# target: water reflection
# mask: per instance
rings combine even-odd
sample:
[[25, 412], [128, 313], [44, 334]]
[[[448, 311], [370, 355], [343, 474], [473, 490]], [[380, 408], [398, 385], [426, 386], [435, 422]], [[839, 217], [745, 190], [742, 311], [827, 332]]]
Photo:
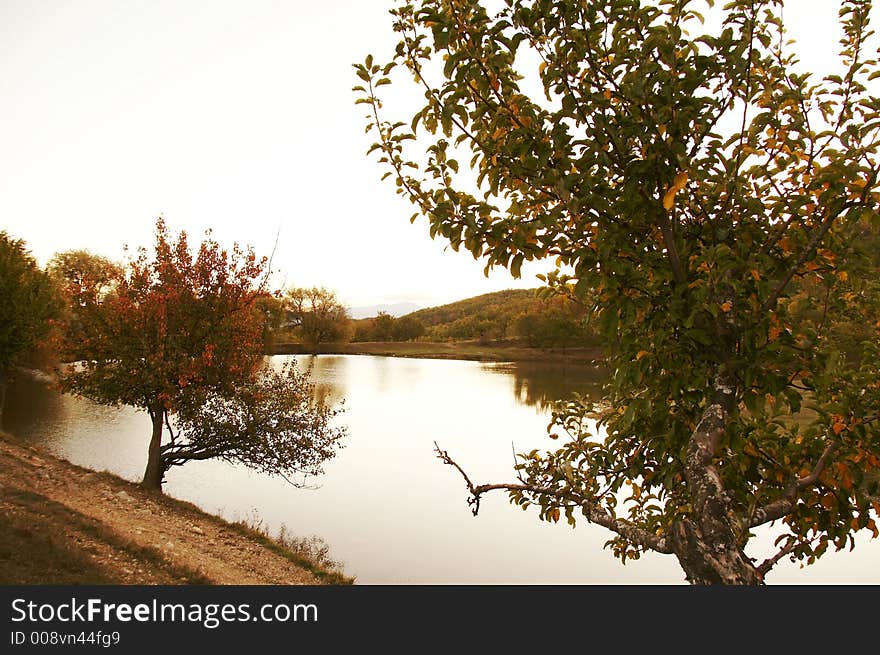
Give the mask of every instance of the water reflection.
[[[506, 495], [485, 496], [479, 518], [472, 518], [459, 473], [439, 463], [432, 448], [436, 440], [479, 482], [499, 482], [513, 479], [511, 445], [516, 452], [559, 447], [546, 436], [547, 404], [574, 391], [587, 394], [597, 389], [602, 375], [593, 369], [533, 363], [499, 365], [474, 362], [343, 356], [293, 356], [301, 367], [311, 366], [317, 394], [329, 402], [345, 398], [345, 411], [340, 418], [350, 431], [345, 448], [327, 464], [316, 491], [297, 489], [280, 480], [220, 461], [193, 462], [168, 472], [167, 493], [229, 518], [256, 517], [276, 532], [283, 524], [295, 536], [321, 535], [331, 547], [331, 555], [362, 583], [556, 584], [561, 583], [682, 583], [682, 573], [672, 558], [652, 554], [624, 568], [602, 547], [609, 534], [594, 525], [579, 524], [577, 529], [537, 521], [534, 514], [509, 505]], [[138, 481], [145, 466], [150, 427], [147, 415], [130, 408], [106, 408], [80, 398], [64, 396], [36, 381], [21, 379], [9, 391], [3, 428], [76, 463]], [[880, 582], [876, 561], [879, 544], [860, 545], [855, 552], [836, 558], [832, 554], [805, 571], [782, 564], [771, 582]]]
[[32, 434], [44, 430], [48, 426], [56, 425], [64, 421], [68, 408], [64, 398], [58, 392], [53, 392], [47, 380], [42, 379], [26, 374], [19, 374], [8, 389], [5, 409], [0, 419], [0, 427], [10, 433], [20, 435]]
[[488, 372], [508, 376], [512, 379], [514, 398], [518, 403], [535, 407], [541, 411], [548, 411], [554, 402], [569, 397], [574, 391], [596, 401], [601, 395], [602, 385], [608, 374], [602, 368], [593, 366], [545, 362], [517, 362], [513, 363], [482, 363], [482, 369]]

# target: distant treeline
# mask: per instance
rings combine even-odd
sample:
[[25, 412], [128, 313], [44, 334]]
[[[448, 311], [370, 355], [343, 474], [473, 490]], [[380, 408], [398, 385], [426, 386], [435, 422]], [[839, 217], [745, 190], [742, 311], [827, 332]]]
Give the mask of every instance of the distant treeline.
[[585, 320], [586, 312], [582, 305], [562, 297], [542, 299], [534, 289], [517, 289], [486, 294], [437, 307], [423, 309], [398, 318], [382, 313], [375, 317], [355, 321], [353, 341], [407, 341], [417, 339], [427, 341], [445, 341], [476, 340], [485, 342], [505, 340], [520, 340], [533, 347], [558, 347], [592, 345], [596, 339]]

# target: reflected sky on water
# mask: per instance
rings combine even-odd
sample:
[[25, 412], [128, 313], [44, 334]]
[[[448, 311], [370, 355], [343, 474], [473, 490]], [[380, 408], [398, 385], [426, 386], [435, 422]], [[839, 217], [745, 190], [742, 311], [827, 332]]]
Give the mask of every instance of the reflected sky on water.
[[[601, 370], [536, 362], [507, 364], [344, 355], [293, 356], [301, 367], [311, 368], [317, 396], [333, 403], [345, 398], [340, 422], [349, 428], [346, 447], [328, 463], [316, 489], [298, 489], [281, 480], [220, 461], [193, 462], [170, 470], [165, 492], [232, 520], [251, 519], [298, 536], [319, 535], [330, 545], [331, 555], [362, 583], [606, 583], [682, 583], [683, 575], [672, 556], [649, 555], [623, 566], [601, 547], [610, 533], [582, 522], [576, 528], [537, 521], [536, 514], [510, 505], [504, 493], [484, 497], [479, 518], [471, 515], [464, 484], [458, 473], [435, 458], [435, 440], [463, 466], [475, 482], [512, 481], [513, 453], [556, 446], [546, 435], [550, 403], [575, 391], [595, 397], [601, 384]], [[138, 481], [145, 465], [150, 423], [145, 413], [128, 408], [102, 407], [84, 399], [64, 396], [34, 380], [21, 380], [10, 388], [3, 428], [82, 466], [108, 471]], [[880, 582], [880, 542], [875, 541], [851, 553], [832, 554], [804, 571], [786, 562], [767, 578], [769, 582], [849, 583]]]

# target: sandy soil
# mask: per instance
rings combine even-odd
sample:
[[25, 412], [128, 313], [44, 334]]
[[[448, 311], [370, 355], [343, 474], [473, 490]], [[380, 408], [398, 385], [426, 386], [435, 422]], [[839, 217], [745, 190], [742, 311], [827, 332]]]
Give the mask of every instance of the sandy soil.
[[[87, 470], [15, 441], [13, 437], [0, 432], [0, 514], [9, 529], [14, 529], [25, 539], [54, 539], [84, 567], [100, 571], [103, 580], [120, 584], [184, 584], [194, 582], [221, 584], [321, 584], [313, 574], [254, 539], [239, 533], [222, 519], [203, 513], [193, 505], [142, 490], [138, 486], [106, 473]], [[28, 558], [29, 552], [13, 552], [4, 556]], [[58, 580], [46, 579], [35, 582], [54, 583]], [[47, 567], [47, 576], [52, 577], [51, 567]]]

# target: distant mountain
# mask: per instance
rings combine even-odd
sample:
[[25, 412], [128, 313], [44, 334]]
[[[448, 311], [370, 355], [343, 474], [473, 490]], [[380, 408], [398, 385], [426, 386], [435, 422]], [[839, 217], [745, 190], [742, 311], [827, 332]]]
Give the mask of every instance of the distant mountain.
[[399, 317], [413, 312], [419, 309], [419, 306], [414, 303], [408, 302], [403, 302], [399, 303], [370, 305], [370, 306], [349, 307], [349, 311], [352, 318], [359, 319], [374, 317], [383, 312], [395, 317]]

